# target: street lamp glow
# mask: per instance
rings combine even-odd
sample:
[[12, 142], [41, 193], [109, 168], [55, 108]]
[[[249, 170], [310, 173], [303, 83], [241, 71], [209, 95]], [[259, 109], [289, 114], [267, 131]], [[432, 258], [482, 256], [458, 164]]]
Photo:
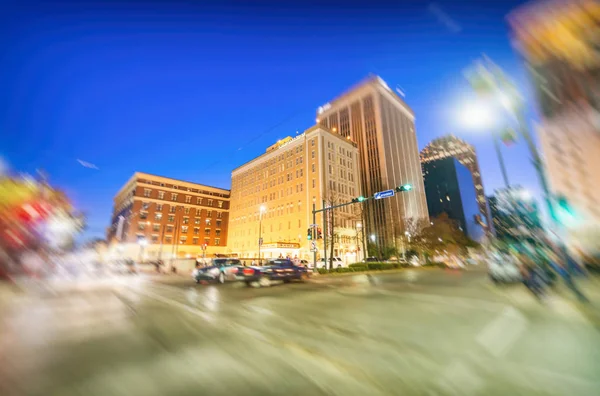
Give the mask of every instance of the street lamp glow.
[[260, 211], [260, 213], [265, 213], [266, 211], [266, 207], [263, 205], [261, 205], [259, 209]]
[[462, 126], [474, 129], [480, 129], [492, 127], [496, 123], [494, 108], [489, 102], [482, 100], [479, 100], [467, 103], [459, 108], [459, 121]]
[[375, 242], [376, 238], [377, 237], [373, 234], [371, 234], [370, 237], [373, 242]]
[[362, 223], [358, 222], [356, 225], [356, 228], [360, 229], [361, 227], [362, 229]]
[[141, 238], [138, 242], [139, 245], [141, 246], [145, 246], [149, 243], [148, 242], [145, 238]]

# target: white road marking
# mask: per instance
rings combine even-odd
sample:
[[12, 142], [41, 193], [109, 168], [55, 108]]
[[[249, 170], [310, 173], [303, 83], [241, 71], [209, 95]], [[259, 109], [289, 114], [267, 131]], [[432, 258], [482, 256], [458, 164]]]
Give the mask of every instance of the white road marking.
[[477, 342], [494, 356], [499, 357], [503, 356], [518, 339], [528, 326], [528, 321], [519, 311], [512, 307], [506, 307], [493, 321], [488, 324], [476, 338]]

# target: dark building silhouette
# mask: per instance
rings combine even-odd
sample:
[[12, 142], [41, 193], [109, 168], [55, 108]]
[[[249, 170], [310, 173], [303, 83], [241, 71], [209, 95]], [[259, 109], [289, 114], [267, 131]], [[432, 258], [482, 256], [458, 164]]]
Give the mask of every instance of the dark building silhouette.
[[457, 222], [464, 233], [473, 240], [481, 241], [485, 232], [480, 220], [480, 211], [478, 203], [476, 190], [470, 170], [454, 158], [450, 157], [427, 162], [423, 164], [425, 192], [430, 216], [434, 217], [444, 213]]
[[493, 232], [493, 228], [487, 226], [492, 223], [484, 190], [476, 153], [475, 148], [471, 145], [453, 135], [448, 135], [432, 140], [420, 153], [421, 163], [424, 165], [430, 162], [448, 158], [454, 158], [467, 168], [470, 172], [476, 192], [479, 211], [481, 218], [485, 224], [489, 232]]

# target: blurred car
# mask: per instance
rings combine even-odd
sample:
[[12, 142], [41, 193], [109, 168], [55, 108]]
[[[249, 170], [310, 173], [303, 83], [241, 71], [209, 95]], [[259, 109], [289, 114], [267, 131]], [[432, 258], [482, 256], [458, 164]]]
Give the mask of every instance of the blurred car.
[[192, 276], [196, 283], [200, 283], [202, 281], [217, 281], [220, 283], [224, 283], [227, 281], [235, 281], [244, 279], [242, 272], [244, 267], [239, 259], [227, 258], [214, 258], [209, 266], [197, 268], [192, 272]]
[[308, 279], [309, 273], [306, 267], [295, 265], [290, 259], [277, 259], [269, 262], [265, 266], [257, 267], [259, 266], [244, 267], [242, 271], [244, 280], [247, 285], [257, 287], [270, 285], [272, 281], [282, 281], [287, 283], [293, 280], [297, 280]]
[[363, 260], [363, 262], [367, 263], [372, 262], [380, 262], [382, 261], [378, 258], [373, 256], [369, 257], [368, 257]]
[[495, 283], [517, 283], [522, 281], [522, 276], [516, 261], [509, 255], [495, 254], [488, 258], [488, 273], [491, 280]]
[[[346, 267], [346, 265], [343, 260], [339, 257], [334, 257], [332, 258], [328, 258], [329, 263], [331, 268], [337, 268]], [[321, 259], [317, 261], [317, 268], [325, 268], [325, 260], [326, 259], [322, 258]]]
[[138, 270], [137, 264], [133, 260], [129, 259], [118, 259], [112, 261], [108, 266], [110, 272], [116, 274], [137, 274]]

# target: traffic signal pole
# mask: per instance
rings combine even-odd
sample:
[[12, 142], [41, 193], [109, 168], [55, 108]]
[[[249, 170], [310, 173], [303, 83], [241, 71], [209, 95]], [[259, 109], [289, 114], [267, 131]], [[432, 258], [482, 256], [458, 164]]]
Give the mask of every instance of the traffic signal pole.
[[[356, 198], [349, 202], [344, 203], [327, 207], [324, 199], [323, 202], [323, 208], [318, 210], [317, 210], [313, 201], [313, 224], [316, 224], [316, 213], [325, 212], [323, 217], [324, 221], [323, 228], [324, 238], [324, 252], [325, 268], [328, 268], [327, 255], [327, 218], [326, 213], [327, 211], [354, 204], [359, 203], [363, 204], [370, 199], [380, 199], [392, 196], [397, 192], [406, 192], [412, 190], [412, 184], [405, 184], [387, 191], [385, 196], [378, 195], [382, 193], [377, 193], [371, 197], [363, 197], [363, 196]], [[316, 252], [314, 252], [314, 258], [315, 272], [316, 270]], [[365, 223], [363, 225], [363, 233], [364, 231]], [[367, 252], [364, 253], [366, 256]], [[333, 237], [332, 242], [333, 244]]]
[[[314, 232], [316, 227], [316, 205], [314, 201], [313, 204], [313, 214], [312, 233], [313, 237], [311, 240], [311, 244], [315, 242], [312, 241], [316, 239], [315, 236], [316, 232]], [[317, 251], [318, 250], [314, 249], [313, 254], [313, 271], [317, 273], [317, 263], [316, 265], [317, 257]], [[316, 242], [315, 245], [316, 247]]]

